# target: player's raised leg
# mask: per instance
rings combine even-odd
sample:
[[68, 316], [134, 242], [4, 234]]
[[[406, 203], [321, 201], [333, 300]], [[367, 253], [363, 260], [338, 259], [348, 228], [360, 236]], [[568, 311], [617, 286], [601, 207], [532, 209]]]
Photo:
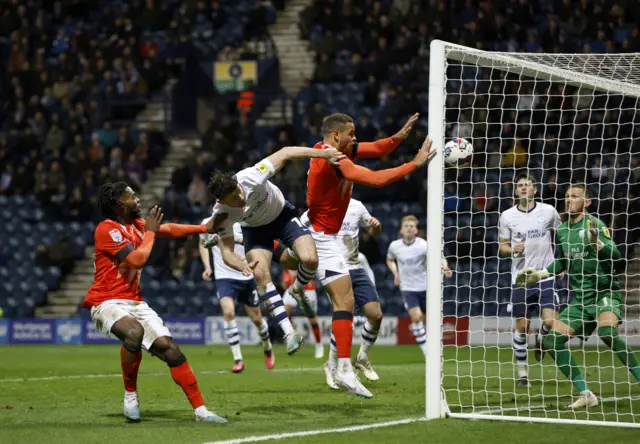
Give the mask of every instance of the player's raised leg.
[[[303, 305], [308, 302], [304, 293], [304, 289], [315, 277], [318, 267], [318, 256], [316, 246], [311, 235], [308, 233], [297, 238], [292, 244], [292, 248], [298, 259], [297, 271], [295, 280], [289, 289], [292, 295], [296, 298], [301, 300]], [[306, 310], [306, 306], [301, 308]]]
[[228, 282], [222, 285], [224, 280], [217, 280], [218, 286], [218, 293], [220, 296], [220, 306], [223, 313], [223, 320], [225, 335], [232, 353], [234, 364], [232, 370], [233, 373], [241, 373], [244, 369], [244, 365], [240, 342], [240, 337], [235, 315], [235, 301], [234, 297], [226, 293], [236, 292], [231, 287], [233, 282]]
[[[171, 337], [166, 336], [156, 337], [148, 350], [153, 354], [168, 364], [174, 382], [181, 387], [194, 410], [195, 417], [196, 421], [220, 423], [227, 423], [227, 420], [208, 410], [205, 404], [194, 373], [185, 356]], [[147, 333], [144, 337], [150, 337]]]
[[275, 353], [273, 352], [272, 345], [270, 340], [268, 324], [262, 316], [260, 309], [257, 305], [253, 306], [245, 303], [245, 308], [248, 315], [258, 330], [261, 338], [265, 360], [265, 367], [270, 370], [274, 368], [275, 364]]
[[261, 248], [255, 248], [246, 253], [248, 261], [257, 263], [253, 271], [257, 286], [257, 290], [260, 298], [283, 331], [287, 346], [287, 352], [290, 356], [299, 350], [303, 342], [303, 338], [296, 333], [287, 315], [282, 298], [273, 283], [270, 270], [272, 252]]
[[[535, 337], [535, 357], [537, 361], [541, 361], [544, 358], [545, 352], [543, 344], [544, 338], [549, 332], [553, 326], [554, 321], [558, 318], [559, 314], [556, 307], [552, 308], [546, 307], [543, 306], [541, 310], [541, 326]], [[557, 296], [554, 290], [554, 297], [557, 301]]]

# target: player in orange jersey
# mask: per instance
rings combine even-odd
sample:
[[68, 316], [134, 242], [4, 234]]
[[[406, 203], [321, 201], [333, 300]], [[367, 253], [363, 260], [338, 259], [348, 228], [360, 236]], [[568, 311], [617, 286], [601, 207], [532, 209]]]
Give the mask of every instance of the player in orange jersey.
[[91, 310], [91, 316], [96, 328], [106, 335], [114, 337], [123, 342], [120, 355], [125, 388], [124, 413], [127, 420], [140, 421], [140, 416], [137, 389], [137, 376], [142, 357], [142, 348], [168, 364], [173, 379], [183, 390], [194, 409], [196, 421], [223, 423], [228, 421], [206, 408], [193, 371], [162, 319], [141, 299], [140, 286], [141, 270], [148, 259], [156, 236], [172, 238], [215, 231], [214, 221], [206, 225], [161, 224], [163, 215], [161, 209], [156, 206], [150, 212], [146, 220], [140, 219], [140, 201], [131, 188], [124, 182], [104, 184], [99, 191], [98, 206], [105, 219], [99, 223], [94, 234], [95, 244], [95, 273], [94, 282], [88, 291], [82, 307]]
[[308, 175], [308, 220], [302, 220], [303, 224], [307, 225], [315, 241], [319, 260], [317, 275], [332, 301], [334, 310], [332, 328], [336, 343], [338, 358], [337, 367], [332, 370], [335, 382], [357, 395], [368, 398], [372, 397], [371, 392], [364, 387], [355, 374], [350, 358], [353, 330], [354, 297], [351, 279], [337, 238], [350, 202], [354, 183], [376, 187], [383, 187], [408, 175], [429, 161], [436, 154], [431, 149], [432, 141], [428, 136], [413, 160], [395, 168], [373, 171], [354, 163], [355, 158], [372, 158], [387, 156], [407, 137], [418, 118], [418, 114], [413, 115], [401, 130], [392, 137], [371, 143], [357, 143], [353, 119], [346, 114], [333, 114], [324, 119], [322, 127], [323, 141], [316, 144], [314, 148], [319, 149], [334, 148], [347, 156], [335, 166], [319, 158], [311, 159]]
[[303, 313], [308, 319], [316, 342], [314, 357], [318, 359], [324, 358], [324, 350], [319, 321], [317, 315], [317, 296], [315, 280], [311, 280], [304, 288], [304, 298], [299, 302], [288, 290], [295, 281], [296, 277], [297, 262], [291, 264], [292, 268], [288, 269], [280, 262], [284, 254], [289, 256], [290, 252], [285, 253], [286, 247], [277, 241], [274, 241], [274, 253], [273, 260], [283, 266], [282, 279], [283, 288], [286, 290], [283, 296], [283, 302], [287, 313], [290, 319], [298, 305]]

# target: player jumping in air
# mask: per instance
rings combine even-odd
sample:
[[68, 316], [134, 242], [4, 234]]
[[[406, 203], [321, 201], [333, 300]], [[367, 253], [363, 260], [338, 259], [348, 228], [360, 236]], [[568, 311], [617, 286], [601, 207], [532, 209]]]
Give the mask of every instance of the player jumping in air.
[[[296, 309], [300, 305], [301, 310], [308, 319], [316, 344], [314, 355], [315, 359], [320, 359], [324, 357], [324, 347], [322, 343], [322, 338], [319, 320], [317, 316], [317, 297], [315, 281], [313, 279], [304, 287], [305, 299], [301, 304], [290, 294], [288, 290], [295, 281], [296, 277], [296, 269], [290, 270], [283, 268], [282, 273], [282, 284], [285, 291], [283, 298], [285, 309], [290, 319]], [[273, 248], [277, 250], [284, 247], [279, 244]], [[274, 253], [274, 257], [282, 255]]]
[[511, 303], [511, 313], [516, 320], [513, 338], [513, 347], [518, 369], [518, 388], [530, 387], [526, 366], [527, 362], [527, 336], [531, 318], [538, 310], [542, 321], [540, 332], [536, 337], [536, 360], [542, 360], [541, 339], [548, 333], [558, 315], [557, 295], [554, 286], [555, 280], [553, 276], [525, 288], [519, 288], [515, 285], [517, 275], [526, 268], [531, 267], [538, 269], [545, 268], [553, 262], [554, 256], [552, 241], [552, 230], [557, 229], [561, 222], [559, 214], [554, 207], [534, 200], [537, 190], [535, 181], [531, 176], [523, 175], [516, 181], [516, 194], [518, 198], [518, 204], [504, 212], [499, 218], [500, 244], [500, 254], [511, 257], [512, 288]]
[[625, 340], [619, 336], [618, 327], [622, 319], [623, 299], [619, 280], [614, 276], [614, 261], [620, 259], [621, 255], [611, 237], [610, 232], [602, 221], [586, 212], [591, 203], [588, 188], [584, 185], [573, 185], [567, 191], [565, 198], [566, 210], [570, 218], [557, 229], [557, 243], [562, 255], [545, 269], [526, 268], [517, 278], [517, 284], [522, 287], [534, 284], [551, 276], [566, 271], [569, 276], [571, 286], [576, 295], [575, 299], [563, 310], [544, 340], [545, 349], [553, 356], [560, 371], [569, 379], [580, 393], [579, 397], [570, 408], [586, 408], [598, 406], [598, 399], [590, 389], [579, 367], [566, 346], [570, 336], [581, 335], [588, 337], [597, 328], [598, 337], [609, 347], [630, 371], [636, 380], [640, 380], [640, 362]]
[[[318, 257], [314, 240], [298, 218], [296, 208], [286, 201], [280, 189], [267, 180], [278, 172], [288, 160], [320, 157], [329, 165], [334, 164], [345, 157], [335, 149], [327, 150], [318, 150], [310, 148], [285, 147], [251, 167], [243, 170], [234, 175], [218, 171], [212, 176], [208, 188], [210, 193], [217, 201], [213, 210], [213, 220], [226, 217], [220, 224], [219, 235], [221, 239], [220, 246], [224, 263], [247, 276], [255, 275], [258, 293], [285, 334], [288, 355], [294, 354], [301, 346], [304, 338], [296, 334], [284, 308], [282, 299], [273, 283], [270, 270], [274, 247], [274, 240], [278, 239], [293, 250], [300, 260], [295, 281], [291, 287], [291, 294], [299, 299], [304, 296], [304, 287], [314, 278], [318, 265]], [[241, 224], [244, 239], [247, 262], [241, 260], [234, 252], [234, 244], [233, 225], [236, 221]]]
[[214, 221], [206, 225], [161, 224], [162, 212], [158, 207], [154, 207], [145, 221], [140, 218], [140, 201], [126, 182], [104, 184], [99, 191], [98, 206], [105, 219], [99, 223], [94, 234], [95, 244], [95, 273], [94, 282], [88, 291], [83, 304], [84, 308], [90, 309], [92, 319], [97, 329], [107, 336], [113, 336], [122, 341], [120, 356], [125, 389], [124, 404], [124, 414], [127, 419], [134, 421], [140, 420], [139, 403], [137, 389], [137, 376], [142, 357], [142, 348], [168, 364], [173, 381], [181, 387], [193, 407], [196, 421], [223, 423], [228, 421], [206, 408], [193, 371], [162, 319], [141, 299], [140, 286], [141, 269], [148, 259], [156, 236], [173, 238], [215, 231]]
[[338, 356], [338, 366], [333, 370], [335, 383], [348, 389], [352, 393], [369, 398], [373, 395], [364, 387], [355, 374], [351, 361], [351, 349], [353, 330], [354, 297], [350, 275], [343, 257], [338, 236], [351, 198], [353, 183], [377, 187], [383, 187], [406, 176], [428, 162], [436, 152], [430, 150], [432, 143], [430, 137], [426, 138], [421, 148], [413, 160], [395, 168], [377, 171], [373, 171], [353, 163], [356, 158], [369, 158], [382, 157], [391, 153], [409, 134], [413, 125], [418, 118], [417, 114], [411, 117], [405, 126], [394, 136], [371, 143], [356, 143], [354, 120], [345, 114], [333, 114], [324, 119], [322, 127], [323, 141], [316, 144], [315, 149], [320, 152], [335, 148], [347, 156], [335, 166], [323, 159], [311, 159], [308, 175], [309, 228], [315, 241], [318, 253], [318, 277], [332, 301], [334, 310], [332, 322], [332, 331], [335, 338]]
[[[265, 359], [266, 369], [273, 369], [275, 364], [275, 357], [269, 335], [268, 324], [262, 316], [259, 306], [259, 299], [253, 276], [246, 276], [241, 272], [228, 267], [223, 261], [219, 245], [219, 236], [215, 234], [201, 234], [199, 248], [201, 259], [205, 268], [202, 276], [204, 280], [212, 280], [211, 253], [213, 255], [215, 279], [217, 294], [223, 314], [225, 332], [234, 360], [233, 373], [240, 373], [245, 369], [240, 344], [240, 336], [235, 317], [235, 301], [244, 304], [247, 314], [258, 330], [261, 337]], [[245, 257], [242, 232], [240, 225], [236, 223], [233, 227], [234, 243], [234, 252], [241, 257]], [[207, 240], [212, 247], [211, 252], [204, 246]], [[207, 224], [212, 218], [205, 218], [202, 223]]]
[[[371, 381], [378, 381], [379, 377], [372, 367], [368, 355], [369, 350], [376, 342], [383, 316], [377, 292], [375, 286], [362, 265], [359, 250], [359, 231], [361, 227], [369, 231], [372, 236], [378, 236], [382, 229], [380, 222], [370, 214], [364, 205], [359, 200], [351, 199], [338, 236], [351, 280], [356, 308], [360, 308], [364, 313], [366, 320], [362, 328], [362, 342], [354, 363], [355, 367], [363, 372], [364, 376]], [[331, 388], [338, 389], [334, 381], [331, 369], [337, 366], [338, 357], [335, 339], [332, 336], [329, 359], [324, 365], [326, 381]]]
[[[427, 244], [425, 239], [418, 237], [418, 218], [412, 215], [402, 217], [400, 234], [401, 238], [390, 243], [387, 255], [387, 265], [394, 277], [394, 284], [400, 288], [404, 303], [412, 322], [410, 328], [426, 358], [426, 335], [425, 324], [427, 285], [426, 266]], [[451, 277], [452, 273], [444, 256], [442, 262], [443, 274], [447, 277]]]

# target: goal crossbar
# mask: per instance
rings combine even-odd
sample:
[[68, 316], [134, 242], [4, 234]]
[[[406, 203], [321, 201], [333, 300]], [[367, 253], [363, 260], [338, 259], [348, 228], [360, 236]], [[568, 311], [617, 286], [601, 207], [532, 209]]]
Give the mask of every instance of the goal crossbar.
[[[602, 92], [617, 93], [640, 98], [640, 53], [632, 53], [624, 54], [624, 59], [616, 59], [608, 54], [539, 54], [492, 52], [470, 48], [446, 42], [435, 41], [444, 45], [446, 57], [463, 63], [495, 69], [510, 73], [529, 76], [538, 79], [553, 81], [562, 81], [573, 86], [591, 89]], [[589, 74], [583, 71], [595, 68], [614, 75], [612, 79], [607, 79]], [[597, 65], [588, 65], [589, 61], [597, 63]]]

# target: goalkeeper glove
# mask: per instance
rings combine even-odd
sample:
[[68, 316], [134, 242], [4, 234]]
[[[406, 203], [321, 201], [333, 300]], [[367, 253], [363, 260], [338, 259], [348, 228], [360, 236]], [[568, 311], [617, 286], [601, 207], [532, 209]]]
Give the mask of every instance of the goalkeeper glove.
[[547, 279], [549, 276], [549, 272], [545, 269], [541, 270], [537, 270], [533, 268], [529, 267], [522, 272], [517, 276], [516, 281], [516, 285], [519, 287], [524, 287], [527, 285], [534, 284], [541, 280]]

